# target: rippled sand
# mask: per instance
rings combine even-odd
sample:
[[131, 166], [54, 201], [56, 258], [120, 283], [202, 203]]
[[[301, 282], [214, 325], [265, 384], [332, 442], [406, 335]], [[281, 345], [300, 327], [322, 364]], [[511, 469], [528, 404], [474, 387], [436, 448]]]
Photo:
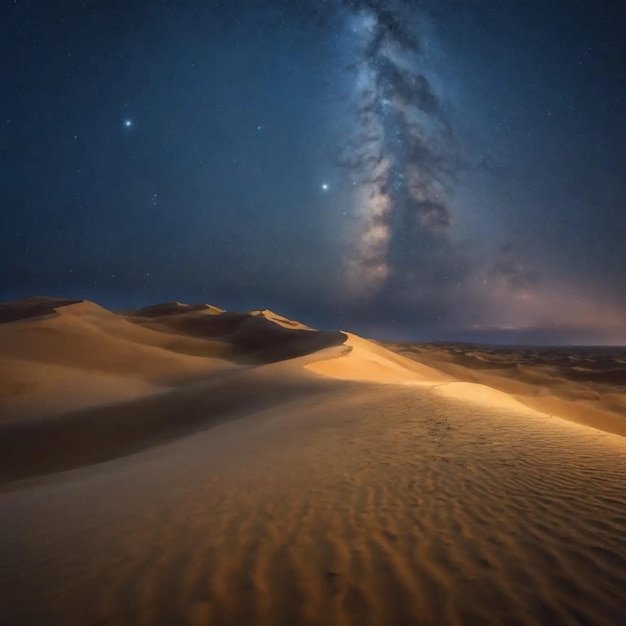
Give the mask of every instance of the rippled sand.
[[4, 623], [42, 625], [173, 624], [619, 624], [626, 618], [626, 493], [626, 451], [623, 438], [544, 416], [488, 409], [438, 397], [419, 387], [345, 383], [311, 399], [305, 397], [141, 453], [88, 468], [15, 484], [1, 495], [1, 602]]

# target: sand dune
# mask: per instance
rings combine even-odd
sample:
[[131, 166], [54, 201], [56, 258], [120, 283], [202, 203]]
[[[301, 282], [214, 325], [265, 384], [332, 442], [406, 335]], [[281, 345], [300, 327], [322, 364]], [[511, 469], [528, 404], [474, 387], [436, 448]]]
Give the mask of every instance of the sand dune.
[[140, 397], [212, 377], [250, 363], [266, 363], [302, 355], [333, 345], [340, 345], [345, 339], [344, 334], [318, 332], [269, 312], [226, 313], [209, 305], [186, 305], [170, 303], [117, 315], [91, 302], [45, 298], [30, 298], [0, 306], [0, 375], [0, 420], [55, 415], [69, 410]]
[[[223, 347], [188, 337], [172, 337], [133, 324], [125, 319], [90, 302], [56, 301], [41, 298], [4, 307], [5, 320], [10, 309], [14, 311], [13, 322], [0, 324], [0, 419], [22, 416], [49, 415], [76, 408], [108, 402], [115, 402], [152, 393], [235, 367], [233, 363], [223, 359]], [[23, 312], [21, 319], [14, 319]]]
[[[482, 384], [483, 377], [518, 368], [504, 357], [475, 354], [423, 362], [347, 333], [321, 333], [265, 310], [231, 314], [203, 305], [167, 304], [117, 315], [88, 302], [40, 300], [0, 307], [5, 322], [0, 327], [0, 402], [6, 415], [0, 429], [0, 623], [29, 626], [142, 625], [448, 625], [620, 624], [626, 622], [626, 491], [626, 439], [527, 408], [515, 395]], [[528, 357], [518, 378], [509, 378], [519, 392], [535, 377], [546, 389], [555, 365], [542, 362], [535, 373]], [[460, 375], [476, 361], [476, 380], [465, 382]], [[622, 407], [619, 392], [610, 406]], [[74, 410], [64, 410], [67, 395]]]
[[457, 398], [470, 403], [501, 409], [510, 409], [526, 413], [535, 413], [528, 406], [518, 400], [510, 394], [483, 384], [456, 381], [450, 375], [389, 350], [374, 342], [363, 339], [350, 333], [346, 333], [348, 337], [342, 350], [330, 354], [328, 359], [321, 358], [304, 366], [309, 370], [335, 379], [392, 384], [405, 384], [420, 385], [431, 390], [435, 394], [443, 397]]
[[516, 348], [444, 344], [422, 345], [405, 343], [401, 344], [383, 344], [388, 348], [404, 356], [443, 371], [460, 381], [482, 384], [506, 393], [530, 408], [620, 435], [626, 437], [626, 350], [617, 348]]

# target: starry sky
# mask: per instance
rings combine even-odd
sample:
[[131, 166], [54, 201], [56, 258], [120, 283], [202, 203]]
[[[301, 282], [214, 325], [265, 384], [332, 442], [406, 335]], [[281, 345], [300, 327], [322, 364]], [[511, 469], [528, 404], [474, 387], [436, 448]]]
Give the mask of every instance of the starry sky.
[[347, 329], [378, 338], [523, 343], [626, 344], [626, 5], [620, 0], [502, 0], [150, 0], [7, 0], [0, 5], [0, 300], [38, 294], [87, 298], [119, 310], [164, 301], [206, 302], [229, 309], [268, 308], [318, 327]]

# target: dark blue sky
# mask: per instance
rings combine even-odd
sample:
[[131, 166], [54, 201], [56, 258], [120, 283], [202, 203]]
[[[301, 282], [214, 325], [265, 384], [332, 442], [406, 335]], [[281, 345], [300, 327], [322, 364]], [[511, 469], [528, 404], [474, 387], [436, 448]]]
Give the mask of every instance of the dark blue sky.
[[399, 0], [247, 1], [154, 0], [149, 2], [54, 0], [18, 0], [0, 5], [0, 253], [0, 299], [42, 294], [90, 298], [110, 307], [130, 307], [167, 300], [202, 301], [233, 309], [267, 307], [321, 327], [339, 327], [383, 337], [626, 344], [626, 9], [621, 1], [412, 2]]

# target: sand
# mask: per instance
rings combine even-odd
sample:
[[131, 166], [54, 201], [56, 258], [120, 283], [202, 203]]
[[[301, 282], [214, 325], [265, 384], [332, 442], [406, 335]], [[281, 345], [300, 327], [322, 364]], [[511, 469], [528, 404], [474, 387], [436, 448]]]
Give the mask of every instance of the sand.
[[458, 344], [442, 344], [420, 345], [407, 343], [383, 344], [398, 354], [447, 373], [460, 381], [482, 384], [501, 391], [526, 406], [539, 411], [626, 437], [626, 349], [601, 347], [546, 348], [477, 346]]
[[403, 383], [429, 383], [449, 381], [453, 379], [439, 371], [392, 352], [370, 341], [365, 340], [351, 333], [345, 333], [347, 338], [340, 353], [331, 354], [329, 359], [322, 358], [305, 366], [309, 370], [336, 379], [366, 382]]
[[27, 418], [55, 416], [71, 410], [140, 398], [218, 376], [230, 370], [300, 355], [343, 342], [346, 337], [340, 333], [313, 332], [305, 326], [267, 311], [228, 313], [207, 305], [164, 304], [118, 315], [90, 302], [39, 297], [0, 305], [0, 421]]
[[[465, 382], [352, 335], [328, 335], [280, 324], [254, 312], [225, 318], [208, 339], [200, 339], [201, 316], [219, 318], [223, 313], [172, 309], [167, 315], [124, 314], [117, 320], [97, 311], [110, 336], [118, 320], [125, 342], [155, 348], [153, 332], [170, 341], [183, 326], [191, 328], [185, 350], [201, 350], [194, 341], [216, 342], [220, 357], [171, 353], [185, 359], [209, 359], [204, 375], [188, 364], [191, 381], [147, 390], [143, 396], [59, 414], [11, 414], [0, 426], [0, 623], [32, 625], [191, 624], [259, 625], [568, 624], [618, 624], [626, 621], [626, 490], [626, 438], [533, 410], [501, 390]], [[46, 323], [61, 331], [64, 305], [52, 313], [5, 323], [8, 328]], [[106, 358], [90, 369], [72, 354], [43, 364], [105, 375]], [[249, 318], [259, 334], [271, 334], [276, 360], [262, 337], [250, 342]], [[74, 311], [84, 341], [86, 324], [91, 313]], [[155, 371], [147, 363], [134, 377], [149, 381]], [[317, 349], [286, 359], [277, 357], [300, 352], [315, 339]], [[266, 322], [287, 332], [281, 344]], [[168, 378], [159, 364], [156, 379]], [[305, 342], [291, 331], [311, 335]]]

